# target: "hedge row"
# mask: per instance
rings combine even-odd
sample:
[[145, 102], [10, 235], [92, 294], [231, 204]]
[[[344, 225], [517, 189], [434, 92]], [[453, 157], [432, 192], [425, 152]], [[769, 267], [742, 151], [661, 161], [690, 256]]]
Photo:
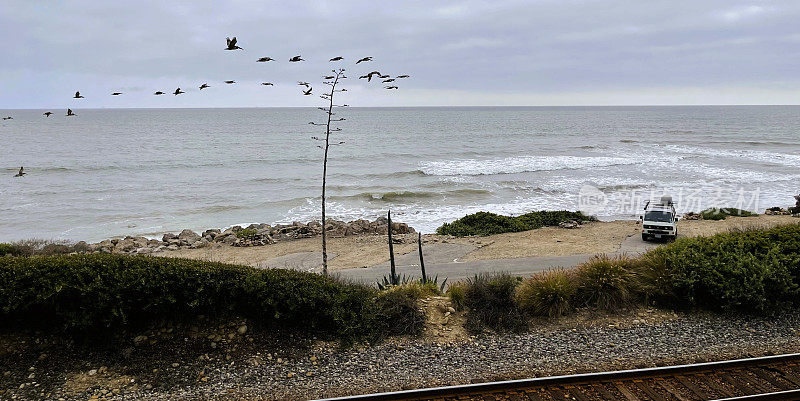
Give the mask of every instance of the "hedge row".
[[570, 221], [593, 221], [597, 219], [579, 212], [565, 211], [537, 211], [517, 216], [506, 216], [488, 212], [480, 212], [468, 215], [451, 223], [445, 223], [437, 229], [437, 235], [468, 236], [479, 235], [483, 236], [511, 232], [517, 232], [530, 230], [548, 226], [556, 226], [563, 222]]
[[[0, 318], [18, 327], [50, 328], [69, 332], [102, 334], [140, 328], [158, 321], [192, 318], [198, 315], [215, 316], [236, 315], [284, 328], [297, 328], [324, 338], [348, 340], [373, 340], [390, 335], [420, 332], [422, 326], [413, 292], [399, 290], [381, 293], [365, 286], [343, 283], [325, 276], [283, 269], [266, 270], [240, 266], [184, 259], [99, 254], [25, 257], [0, 256]], [[398, 321], [414, 323], [398, 325]]]
[[574, 269], [542, 272], [524, 280], [514, 278], [506, 274], [480, 276], [452, 285], [449, 294], [457, 306], [469, 309], [467, 328], [477, 332], [487, 327], [496, 330], [511, 330], [525, 326], [522, 322], [531, 316], [555, 317], [567, 314], [579, 307], [591, 307], [614, 310], [637, 304], [653, 304], [682, 308], [699, 308], [718, 311], [768, 315], [800, 307], [800, 225], [788, 225], [770, 229], [718, 234], [711, 237], [684, 238], [636, 257], [616, 257], [598, 256]]

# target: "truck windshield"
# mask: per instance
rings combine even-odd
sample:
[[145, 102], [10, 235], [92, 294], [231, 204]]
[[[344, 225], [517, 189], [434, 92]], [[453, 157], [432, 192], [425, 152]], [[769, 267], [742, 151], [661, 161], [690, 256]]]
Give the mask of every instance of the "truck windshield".
[[651, 211], [646, 213], [644, 220], [647, 221], [651, 221], [667, 223], [671, 223], [673, 219], [672, 217], [672, 213], [663, 211]]

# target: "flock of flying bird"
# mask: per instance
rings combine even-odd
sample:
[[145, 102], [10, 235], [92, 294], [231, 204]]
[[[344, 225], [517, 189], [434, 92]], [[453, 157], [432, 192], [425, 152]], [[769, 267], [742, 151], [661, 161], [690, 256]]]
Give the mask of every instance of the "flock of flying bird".
[[[378, 71], [372, 71], [367, 74], [359, 77], [359, 79], [366, 79], [368, 83], [375, 77], [381, 79], [381, 83], [390, 84], [383, 87], [388, 90], [398, 89], [398, 87], [394, 82], [398, 79], [408, 78], [410, 75], [399, 75], [392, 78], [389, 74], [383, 74]], [[238, 45], [236, 36], [232, 38], [226, 38], [227, 47], [223, 50], [245, 50]], [[307, 88], [300, 91], [305, 96], [312, 95], [313, 89], [308, 82], [299, 81], [298, 85]], [[300, 55], [289, 58], [289, 62], [300, 62], [305, 61]], [[268, 62], [277, 60], [270, 57], [259, 57], [256, 62]], [[372, 61], [372, 57], [364, 57], [357, 60], [355, 64]], [[176, 96], [186, 93], [179, 86], [172, 94]], [[77, 90], [72, 98], [77, 99], [82, 99], [85, 97]], [[329, 62], [336, 62], [344, 60], [340, 55], [329, 60]], [[71, 109], [67, 109], [66, 117], [77, 116]], [[207, 82], [199, 86], [199, 91], [210, 87]], [[261, 85], [266, 86], [274, 86], [273, 82], [262, 82]], [[235, 84], [236, 80], [225, 80], [224, 84]], [[153, 94], [158, 96], [167, 94], [162, 91], [157, 91]], [[118, 96], [124, 94], [121, 92], [112, 92], [111, 96]], [[49, 117], [54, 113], [47, 111], [42, 115]], [[13, 116], [2, 117], [2, 120], [12, 120]], [[333, 76], [325, 76], [324, 79], [333, 79]]]
[[[378, 71], [372, 71], [367, 74], [359, 77], [359, 79], [365, 79], [370, 83], [374, 76], [381, 80], [381, 83], [390, 84], [383, 87], [388, 90], [398, 89], [397, 85], [392, 83], [399, 79], [409, 78], [409, 75], [398, 75], [393, 78], [388, 74], [383, 74]], [[223, 50], [245, 50], [237, 44], [237, 38], [226, 38], [227, 47]], [[299, 81], [298, 85], [307, 88], [301, 91], [302, 94], [307, 96], [312, 94], [313, 87], [307, 82]], [[289, 58], [289, 62], [300, 62], [305, 61], [300, 55]], [[259, 57], [256, 62], [268, 62], [277, 60], [270, 57]], [[372, 61], [372, 57], [364, 57], [357, 60], [355, 64]], [[19, 172], [13, 177], [21, 177], [27, 174], [24, 170], [24, 167], [20, 167]], [[67, 108], [66, 117], [77, 116], [72, 109]], [[172, 94], [176, 96], [185, 93], [179, 86]], [[77, 99], [82, 99], [85, 97], [77, 90], [72, 98]], [[344, 60], [344, 57], [338, 56], [330, 59], [329, 62], [336, 62]], [[206, 82], [199, 86], [199, 91], [211, 87]], [[224, 84], [236, 84], [235, 80], [225, 80]], [[270, 82], [262, 82], [261, 85], [266, 86], [275, 86]], [[118, 96], [124, 94], [121, 92], [112, 92], [111, 96]], [[162, 91], [157, 91], [153, 94], [158, 96], [166, 94]], [[49, 111], [42, 114], [46, 117], [50, 117], [53, 113]], [[13, 116], [2, 117], [2, 120], [12, 120]], [[334, 76], [324, 76], [323, 79], [334, 79]]]

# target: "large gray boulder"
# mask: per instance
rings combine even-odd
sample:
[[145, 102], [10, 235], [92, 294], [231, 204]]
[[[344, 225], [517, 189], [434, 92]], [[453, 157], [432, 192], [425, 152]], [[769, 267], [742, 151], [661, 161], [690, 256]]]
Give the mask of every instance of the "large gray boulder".
[[180, 241], [185, 241], [188, 245], [192, 245], [193, 244], [201, 239], [201, 236], [195, 232], [191, 230], [187, 229], [185, 229], [178, 235], [178, 239], [182, 240]]

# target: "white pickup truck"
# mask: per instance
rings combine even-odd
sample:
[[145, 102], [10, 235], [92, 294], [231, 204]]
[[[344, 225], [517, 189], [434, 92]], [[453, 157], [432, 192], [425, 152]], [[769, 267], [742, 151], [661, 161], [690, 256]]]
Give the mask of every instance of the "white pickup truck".
[[659, 202], [648, 201], [645, 203], [644, 212], [640, 217], [642, 224], [642, 240], [647, 241], [653, 239], [675, 239], [677, 236], [677, 223], [678, 219], [671, 196], [662, 196]]

